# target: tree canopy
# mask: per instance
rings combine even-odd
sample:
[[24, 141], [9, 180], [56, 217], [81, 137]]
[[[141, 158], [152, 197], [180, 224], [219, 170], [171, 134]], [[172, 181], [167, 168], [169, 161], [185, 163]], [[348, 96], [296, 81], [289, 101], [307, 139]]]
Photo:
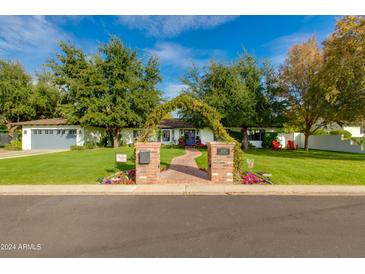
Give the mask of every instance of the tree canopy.
[[[205, 102], [216, 109], [221, 115], [223, 125], [227, 127], [238, 127], [242, 128], [243, 142], [243, 146], [246, 150], [248, 147], [247, 128], [251, 126], [266, 126], [270, 123], [275, 123], [281, 112], [279, 107], [283, 102], [276, 99], [278, 86], [275, 77], [273, 68], [266, 62], [264, 67], [260, 68], [254, 57], [245, 52], [237, 61], [232, 64], [224, 64], [215, 62], [211, 62], [207, 69], [203, 73], [199, 72], [196, 68], [192, 68], [183, 80], [183, 83], [188, 86], [186, 93]], [[182, 116], [193, 121], [200, 117], [186, 115], [184, 112]], [[278, 108], [278, 111], [270, 112], [274, 108]]]
[[70, 123], [80, 123], [80, 125], [105, 127], [113, 139], [113, 147], [118, 145], [120, 132], [123, 127], [141, 127], [147, 116], [160, 102], [160, 91], [155, 87], [161, 79], [157, 59], [151, 56], [145, 65], [136, 51], [125, 46], [120, 39], [114, 37], [107, 43], [100, 46], [97, 54], [93, 56], [87, 56], [83, 51], [70, 44], [60, 43], [61, 51], [49, 64], [53, 71], [58, 85], [66, 95], [65, 103], [60, 106], [62, 114], [67, 118]]

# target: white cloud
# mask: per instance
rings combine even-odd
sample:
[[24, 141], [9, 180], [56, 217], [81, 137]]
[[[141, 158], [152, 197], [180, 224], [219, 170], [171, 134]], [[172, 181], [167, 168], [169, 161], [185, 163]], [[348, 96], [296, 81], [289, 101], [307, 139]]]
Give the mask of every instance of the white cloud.
[[176, 43], [166, 42], [159, 42], [152, 48], [144, 49], [148, 54], [153, 55], [158, 57], [160, 62], [162, 66], [168, 66], [185, 69], [190, 67], [193, 65], [200, 67], [205, 65], [212, 59], [219, 60], [226, 59], [226, 54], [223, 50], [198, 49], [188, 48]]
[[16, 54], [21, 54], [30, 57], [35, 57], [46, 56], [57, 47], [58, 40], [67, 39], [67, 35], [65, 34], [53, 24], [47, 20], [45, 16], [0, 16], [0, 55], [9, 56]]
[[214, 28], [225, 23], [235, 19], [237, 16], [120, 16], [118, 20], [120, 23], [127, 26], [131, 29], [136, 29], [144, 31], [147, 35], [157, 37], [172, 37], [186, 31], [200, 29], [209, 29]]
[[319, 33], [315, 32], [298, 32], [278, 37], [262, 46], [266, 48], [271, 52], [270, 60], [273, 65], [279, 65], [284, 62], [288, 52], [290, 48], [296, 44], [303, 43], [313, 36], [316, 37], [318, 43], [320, 44], [329, 34], [328, 32], [323, 32]]
[[171, 99], [179, 95], [181, 91], [182, 91], [187, 88], [187, 86], [183, 84], [175, 83], [167, 83], [163, 85], [163, 91], [166, 97], [167, 95], [168, 99]]

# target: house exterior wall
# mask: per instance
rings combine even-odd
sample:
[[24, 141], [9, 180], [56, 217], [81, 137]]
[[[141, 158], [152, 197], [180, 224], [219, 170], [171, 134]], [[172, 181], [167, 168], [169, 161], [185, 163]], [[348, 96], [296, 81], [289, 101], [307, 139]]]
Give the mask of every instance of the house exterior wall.
[[[333, 135], [327, 134], [329, 135], [310, 135], [308, 145], [309, 149], [313, 149], [333, 151], [343, 152], [360, 153], [365, 153], [364, 148], [350, 140], [343, 139], [343, 135]], [[290, 134], [282, 134], [285, 140], [284, 143], [287, 144], [288, 140], [293, 140], [295, 144], [298, 144], [300, 148], [304, 148], [304, 133], [292, 133]]]
[[22, 150], [32, 150], [32, 130], [46, 130], [44, 129], [53, 130], [65, 130], [76, 129], [76, 145], [82, 146], [87, 142], [99, 142], [104, 135], [105, 134], [105, 130], [101, 128], [90, 127], [84, 128], [80, 126], [76, 125], [63, 125], [59, 126], [45, 125], [31, 126], [22, 126]]
[[347, 131], [349, 131], [352, 135], [352, 137], [361, 137], [365, 135], [361, 132], [361, 128], [360, 126], [354, 127], [346, 126], [342, 128]]
[[[177, 128], [173, 128], [175, 129], [160, 129], [161, 133], [161, 140], [158, 140], [158, 134], [157, 132], [154, 134], [153, 141], [161, 141], [162, 144], [178, 144], [178, 141], [181, 135], [180, 131], [184, 129]], [[204, 128], [202, 129], [194, 129], [196, 130], [196, 134], [201, 138], [201, 142], [204, 144], [214, 141], [214, 135], [211, 129], [209, 128]], [[133, 144], [135, 140], [134, 141], [133, 132], [135, 130], [140, 130], [142, 129], [134, 128], [123, 128], [121, 132], [121, 141], [126, 144]], [[162, 130], [166, 130], [170, 131], [170, 141], [163, 141], [162, 136]]]

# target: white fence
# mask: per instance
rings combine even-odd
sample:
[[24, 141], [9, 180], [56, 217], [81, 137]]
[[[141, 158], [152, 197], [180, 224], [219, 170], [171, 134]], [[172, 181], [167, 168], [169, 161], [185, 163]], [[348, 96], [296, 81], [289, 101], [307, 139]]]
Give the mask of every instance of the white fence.
[[[343, 139], [343, 135], [311, 135], [309, 138], [309, 149], [313, 149], [333, 151], [346, 152], [357, 153], [361, 153], [365, 154], [365, 151], [363, 147], [357, 144], [350, 140]], [[279, 139], [284, 148], [288, 142], [288, 140], [292, 140], [296, 144], [298, 144], [300, 148], [304, 147], [304, 133], [292, 133], [290, 134], [281, 134]]]

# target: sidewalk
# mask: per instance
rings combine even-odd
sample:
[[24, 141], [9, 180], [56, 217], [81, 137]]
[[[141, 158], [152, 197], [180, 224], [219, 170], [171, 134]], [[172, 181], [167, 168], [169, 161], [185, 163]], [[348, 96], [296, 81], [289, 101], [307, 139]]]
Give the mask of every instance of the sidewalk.
[[183, 184], [169, 185], [167, 184], [159, 185], [154, 185], [6, 185], [0, 186], [0, 196], [3, 195], [299, 195], [318, 196], [316, 195], [333, 196], [365, 196], [365, 186], [342, 186], [338, 185], [334, 186], [318, 185], [262, 185], [192, 185]]
[[0, 149], [0, 160], [3, 159], [17, 158], [22, 157], [26, 157], [31, 156], [48, 154], [61, 152], [70, 151], [68, 150], [63, 149], [53, 150], [27, 150], [13, 151], [9, 151], [2, 149]]

